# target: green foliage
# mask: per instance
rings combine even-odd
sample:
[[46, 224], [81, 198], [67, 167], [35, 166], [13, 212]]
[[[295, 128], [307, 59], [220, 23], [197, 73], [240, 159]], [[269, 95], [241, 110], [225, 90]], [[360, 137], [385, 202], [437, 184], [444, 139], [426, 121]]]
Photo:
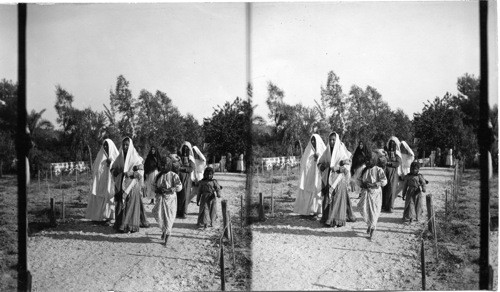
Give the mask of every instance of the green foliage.
[[251, 133], [252, 115], [253, 109], [250, 101], [238, 97], [232, 102], [226, 102], [222, 107], [218, 106], [215, 108], [211, 118], [204, 119], [203, 128], [206, 143], [208, 143], [208, 159], [212, 159], [213, 156], [216, 156], [216, 161], [228, 152], [234, 154], [248, 153], [249, 149]]

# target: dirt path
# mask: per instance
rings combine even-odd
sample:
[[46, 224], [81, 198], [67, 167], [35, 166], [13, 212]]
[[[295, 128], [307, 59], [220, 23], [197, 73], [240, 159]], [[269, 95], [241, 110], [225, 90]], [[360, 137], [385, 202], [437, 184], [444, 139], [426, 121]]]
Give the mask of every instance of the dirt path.
[[[394, 214], [382, 213], [374, 239], [370, 241], [366, 233], [366, 226], [358, 210], [354, 208], [358, 221], [339, 228], [325, 228], [319, 222], [305, 219], [291, 213], [286, 213], [281, 218], [271, 219], [253, 226], [253, 273], [252, 290], [362, 290], [366, 289], [385, 290], [399, 290], [403, 289], [420, 290], [420, 265], [418, 253], [419, 243], [416, 239], [422, 224], [404, 225], [401, 221], [404, 203], [400, 198], [396, 198]], [[423, 170], [423, 173], [429, 181], [428, 193], [444, 194], [444, 181], [451, 179], [452, 172]], [[357, 194], [353, 193], [350, 196], [354, 207], [358, 203]], [[263, 185], [263, 192], [269, 191]], [[296, 197], [294, 191], [291, 197]]]
[[[131, 234], [118, 234], [110, 227], [94, 225], [90, 222], [83, 220], [74, 220], [53, 229], [44, 230], [30, 237], [28, 248], [30, 268], [33, 278], [33, 291], [154, 291], [219, 290], [220, 286], [219, 273], [216, 261], [217, 249], [214, 244], [216, 237], [220, 236], [220, 230], [216, 228], [201, 230], [196, 227], [198, 208], [194, 202], [189, 205], [187, 219], [175, 221], [172, 234], [167, 249], [162, 245], [160, 239], [161, 232], [151, 213], [153, 205], [145, 205], [151, 228], [141, 228], [139, 232]], [[216, 175], [224, 186], [228, 197], [237, 194], [244, 184], [244, 177]], [[219, 206], [219, 226], [221, 221], [221, 212]]]

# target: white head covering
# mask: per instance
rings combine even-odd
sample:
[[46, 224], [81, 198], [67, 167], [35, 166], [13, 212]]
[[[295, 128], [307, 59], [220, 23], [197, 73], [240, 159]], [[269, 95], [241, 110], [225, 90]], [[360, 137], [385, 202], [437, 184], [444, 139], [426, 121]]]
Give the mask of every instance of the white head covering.
[[[93, 174], [92, 195], [114, 195], [114, 183], [113, 176], [106, 162], [109, 157], [114, 163], [119, 153], [113, 141], [109, 139], [105, 139], [99, 151], [93, 164], [92, 171]], [[106, 194], [97, 191], [98, 185], [98, 180], [105, 178], [102, 176], [107, 176], [106, 181], [107, 181]], [[107, 143], [108, 147], [108, 155], [104, 149], [104, 143]]]
[[410, 166], [414, 159], [414, 153], [407, 143], [405, 141], [401, 141], [400, 145], [402, 150], [405, 150], [401, 152], [402, 156], [402, 167], [401, 165], [402, 174], [405, 175], [410, 172]]
[[[193, 148], [190, 142], [186, 141], [184, 141], [181, 145], [180, 149], [181, 153], [181, 157], [183, 155], [182, 150], [184, 146], [187, 146], [189, 149], [188, 159], [193, 162], [196, 167], [196, 162], [194, 158], [193, 152]], [[195, 179], [195, 174], [196, 170], [192, 172], [191, 173], [191, 180], [194, 181]]]
[[[332, 168], [340, 165], [340, 161], [350, 160], [351, 154], [340, 140], [338, 134], [332, 131], [328, 136], [327, 145], [326, 149], [321, 157], [320, 156], [319, 162], [323, 162], [329, 163], [331, 169]], [[323, 182], [328, 183], [333, 190], [344, 175], [344, 174], [331, 171], [329, 177], [327, 177], [329, 172], [325, 170], [322, 175]], [[336, 138], [334, 146], [332, 151], [329, 141], [329, 137], [334, 134]], [[350, 165], [344, 166], [350, 170]]]
[[193, 146], [192, 148], [194, 152], [198, 158], [194, 157], [195, 158], [195, 162], [196, 168], [194, 172], [195, 181], [199, 181], [203, 179], [203, 173], [206, 167], [206, 159], [202, 153], [197, 146]]
[[[133, 145], [132, 139], [130, 137], [126, 137], [122, 140], [122, 144], [119, 150], [119, 154], [117, 158], [113, 164], [111, 168], [121, 169], [125, 172], [133, 171], [133, 167], [136, 166], [142, 165], [143, 159], [138, 153]], [[133, 179], [129, 179], [125, 178], [122, 185], [122, 189], [128, 194], [128, 190], [130, 190], [137, 180]], [[123, 150], [123, 143], [127, 138], [130, 144], [125, 158]], [[115, 186], [118, 191], [123, 177], [123, 173], [117, 177], [115, 182]], [[141, 185], [143, 182], [143, 170], [139, 170], [139, 173], [142, 173], [140, 181]]]
[[[402, 162], [403, 160], [403, 159], [400, 148], [400, 144], [401, 144], [398, 138], [394, 136], [391, 136], [386, 144], [386, 148], [387, 148], [389, 152], [389, 145], [390, 141], [394, 141], [395, 143], [395, 154], [397, 157], [398, 155]], [[402, 175], [403, 173], [403, 168], [402, 163], [401, 163], [397, 170], [398, 171], [398, 175]]]
[[[316, 154], [318, 158], [322, 155], [326, 148], [326, 147], [321, 137], [317, 134], [313, 134], [311, 138], [314, 137], [316, 142], [316, 148], [313, 147], [310, 138], [304, 153], [301, 159], [300, 169], [300, 173], [299, 188], [302, 190], [312, 190], [316, 193], [321, 191], [321, 174], [317, 166], [316, 161], [314, 158], [314, 154]], [[315, 177], [311, 177], [312, 174]], [[314, 174], [310, 173], [314, 172]]]

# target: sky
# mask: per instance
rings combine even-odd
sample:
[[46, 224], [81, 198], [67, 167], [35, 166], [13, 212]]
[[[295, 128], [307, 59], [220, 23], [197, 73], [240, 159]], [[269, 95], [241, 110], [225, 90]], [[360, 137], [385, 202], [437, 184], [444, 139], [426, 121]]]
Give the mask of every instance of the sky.
[[[54, 108], [56, 85], [60, 85], [74, 96], [73, 106], [82, 109], [90, 106], [94, 110], [104, 110], [103, 104], [109, 107], [109, 91], [115, 89], [117, 76], [122, 75], [128, 80], [133, 97], [137, 98], [141, 90], [145, 89], [153, 93], [157, 90], [165, 92], [184, 115], [190, 112], [201, 124], [204, 117], [211, 117], [214, 108], [238, 97], [246, 97], [245, 7], [243, 3], [191, 4], [137, 4], [37, 5], [28, 5], [27, 40], [27, 109], [47, 109], [43, 117], [55, 123], [57, 115]], [[3, 56], [0, 60], [0, 78], [16, 80], [15, 62]], [[17, 13], [15, 9], [0, 7], [0, 18]], [[3, 39], [16, 39], [9, 30], [1, 30], [0, 43], [4, 44]], [[16, 17], [11, 21], [16, 28]]]
[[[143, 88], [153, 93], [158, 89], [166, 93], [183, 114], [191, 113], [200, 123], [213, 112], [213, 108], [239, 96], [246, 97], [246, 56], [245, 3], [158, 3], [154, 4], [82, 4], [28, 5], [27, 42], [27, 109], [46, 110], [43, 117], [55, 123], [57, 116], [54, 109], [56, 84], [74, 95], [74, 106], [81, 109], [88, 107], [100, 111], [109, 105], [109, 92], [115, 88], [117, 75], [124, 75], [135, 98]], [[423, 103], [447, 92], [456, 93], [456, 79], [466, 73], [479, 76], [479, 31], [478, 6], [475, 1], [361, 2], [342, 2], [273, 3], [251, 3], [251, 78], [254, 88], [255, 113], [267, 118], [267, 83], [271, 81], [285, 91], [285, 103], [312, 106], [320, 97], [320, 88], [325, 85], [328, 72], [334, 70], [346, 94], [353, 84], [364, 88], [368, 85], [375, 87], [392, 109], [401, 108], [411, 118], [423, 109]], [[0, 5], [0, 79], [17, 80], [17, 7], [10, 5]], [[497, 54], [490, 56], [491, 93], [490, 104], [498, 103]], [[492, 44], [497, 45], [496, 30], [492, 35]], [[492, 21], [497, 22], [495, 7]]]
[[[348, 93], [353, 84], [365, 89], [367, 85], [374, 86], [393, 110], [400, 108], [412, 119], [415, 112], [421, 112], [425, 101], [444, 96], [446, 92], [457, 93], [457, 78], [467, 73], [479, 76], [479, 17], [477, 2], [449, 1], [445, 2], [405, 2], [261, 3], [252, 6], [252, 71], [255, 101], [259, 104], [255, 112], [266, 117], [269, 112], [265, 104], [268, 81], [272, 82], [285, 92], [284, 102], [291, 104], [301, 103], [307, 106], [314, 106], [314, 100], [320, 101], [320, 87], [326, 85], [328, 71], [334, 71], [339, 78], [344, 93]], [[495, 90], [491, 102], [497, 103], [497, 88]]]

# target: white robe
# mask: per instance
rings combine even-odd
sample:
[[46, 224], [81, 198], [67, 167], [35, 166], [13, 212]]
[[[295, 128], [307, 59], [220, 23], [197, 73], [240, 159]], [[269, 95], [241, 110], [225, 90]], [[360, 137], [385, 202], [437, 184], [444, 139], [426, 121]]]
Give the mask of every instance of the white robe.
[[114, 200], [113, 200], [115, 191], [114, 186], [114, 178], [106, 161], [109, 157], [112, 163], [118, 155], [118, 151], [112, 140], [106, 139], [108, 146], [109, 155], [107, 155], [102, 145], [96, 157], [96, 158], [93, 164], [92, 174], [93, 178], [92, 189], [88, 199], [88, 203], [85, 217], [94, 221], [99, 221], [105, 219], [114, 219]]
[[[312, 213], [317, 214], [321, 214], [321, 173], [317, 165], [317, 160], [326, 148], [325, 144], [319, 135], [315, 134], [314, 135], [316, 142], [316, 149], [314, 149], [310, 140], [305, 150], [301, 160], [300, 169], [300, 176], [298, 192], [294, 207], [294, 212], [303, 215], [309, 215]], [[316, 153], [316, 159], [314, 156]]]

